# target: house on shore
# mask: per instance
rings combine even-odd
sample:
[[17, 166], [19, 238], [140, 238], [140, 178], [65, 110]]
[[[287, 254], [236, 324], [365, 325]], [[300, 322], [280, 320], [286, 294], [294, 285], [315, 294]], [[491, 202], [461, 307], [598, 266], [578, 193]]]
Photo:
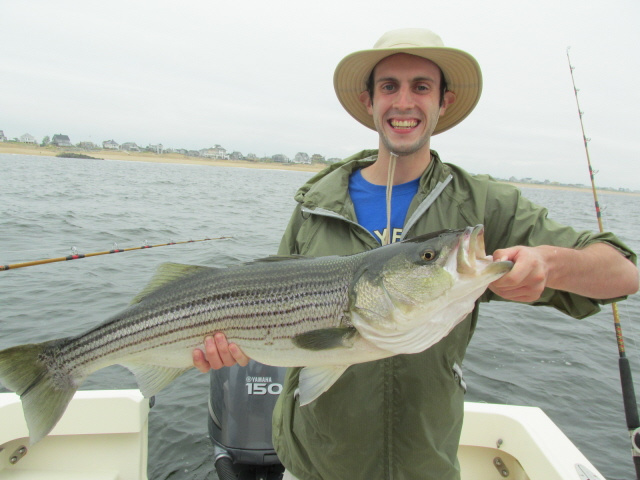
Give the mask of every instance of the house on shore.
[[307, 153], [303, 152], [299, 152], [294, 156], [293, 163], [302, 164], [311, 164], [311, 159]]
[[90, 141], [81, 141], [77, 146], [82, 149], [87, 150], [95, 150], [99, 148], [98, 145], [97, 145]]
[[160, 155], [164, 153], [163, 145], [162, 144], [152, 145], [151, 144], [147, 146], [145, 150]]
[[217, 159], [229, 159], [225, 149], [219, 145], [216, 144], [215, 147], [212, 147], [205, 149], [200, 150], [200, 156], [204, 158]]
[[103, 141], [102, 143], [102, 147], [103, 149], [112, 150], [117, 150], [120, 148], [119, 144], [112, 139], [112, 140]]
[[61, 134], [54, 134], [52, 139], [50, 143], [53, 145], [61, 147], [68, 147], [72, 146], [69, 136]]
[[140, 149], [135, 142], [126, 142], [121, 145], [121, 150], [134, 152], [138, 152], [141, 150]]
[[28, 133], [26, 133], [20, 137], [19, 140], [22, 143], [33, 144], [37, 145], [38, 144], [37, 140], [33, 136]]
[[5, 142], [7, 141], [7, 137], [4, 134], [3, 130], [0, 130], [0, 142]]

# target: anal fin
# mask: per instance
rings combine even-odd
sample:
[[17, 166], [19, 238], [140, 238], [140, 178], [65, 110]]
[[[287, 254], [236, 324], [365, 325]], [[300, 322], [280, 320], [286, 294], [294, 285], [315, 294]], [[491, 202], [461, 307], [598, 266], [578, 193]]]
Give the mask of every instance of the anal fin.
[[148, 398], [156, 394], [168, 385], [179, 376], [193, 367], [181, 368], [176, 368], [145, 364], [131, 363], [122, 364], [135, 375], [138, 386], [143, 395]]

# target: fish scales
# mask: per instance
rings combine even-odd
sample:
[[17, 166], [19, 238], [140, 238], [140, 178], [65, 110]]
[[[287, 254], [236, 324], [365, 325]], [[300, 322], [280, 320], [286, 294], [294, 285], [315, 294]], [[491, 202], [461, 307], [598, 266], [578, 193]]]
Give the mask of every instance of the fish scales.
[[511, 262], [496, 262], [485, 254], [482, 225], [455, 231], [442, 231], [350, 256], [309, 259], [274, 259], [223, 269], [171, 264], [162, 265], [152, 280], [127, 309], [81, 335], [36, 344], [20, 345], [0, 351], [0, 383], [20, 395], [32, 444], [48, 434], [63, 414], [76, 389], [92, 372], [113, 364], [121, 364], [133, 372], [144, 396], [155, 394], [192, 366], [191, 350], [200, 346], [207, 335], [221, 331], [255, 361], [272, 365], [304, 367], [299, 376], [300, 405], [304, 406], [325, 392], [350, 365], [388, 357], [399, 353], [410, 354], [425, 350], [449, 333], [473, 308], [475, 302], [490, 283], [511, 269]]
[[[265, 262], [253, 265], [262, 267], [238, 274], [230, 269], [214, 270], [215, 274], [205, 271], [185, 280], [181, 289], [162, 288], [143, 301], [132, 306], [93, 331], [70, 340], [65, 349], [70, 354], [59, 357], [64, 365], [71, 366], [68, 372], [82, 371], [99, 357], [108, 362], [109, 356], [138, 354], [152, 348], [187, 342], [194, 348], [200, 345], [204, 336], [214, 331], [224, 331], [230, 340], [238, 342], [258, 342], [254, 347], [273, 345], [273, 340], [287, 340], [302, 332], [317, 328], [336, 326], [343, 322], [347, 308], [349, 282], [343, 281], [351, 277], [359, 262], [344, 261], [351, 257], [331, 257], [304, 261], [311, 267], [309, 277], [301, 278], [295, 264]], [[272, 341], [265, 343], [264, 330], [269, 330]], [[256, 279], [264, 279], [265, 283], [256, 285]], [[271, 287], [266, 281], [278, 279]], [[149, 337], [156, 340], [149, 343]]]

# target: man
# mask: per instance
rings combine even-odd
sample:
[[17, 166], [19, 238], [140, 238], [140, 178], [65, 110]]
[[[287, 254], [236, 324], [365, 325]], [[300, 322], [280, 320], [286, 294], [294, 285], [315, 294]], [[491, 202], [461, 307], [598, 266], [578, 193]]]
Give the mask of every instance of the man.
[[[636, 255], [611, 234], [580, 233], [546, 218], [546, 211], [523, 199], [517, 189], [494, 181], [486, 176], [473, 176], [454, 165], [443, 163], [430, 146], [430, 137], [454, 126], [468, 116], [480, 97], [481, 71], [475, 59], [465, 52], [444, 47], [439, 37], [426, 29], [405, 29], [386, 33], [373, 48], [346, 56], [335, 70], [334, 85], [340, 102], [353, 117], [379, 134], [379, 151], [364, 151], [316, 175], [296, 193], [297, 205], [278, 252], [314, 256], [357, 253], [393, 240], [449, 228], [458, 228], [484, 223], [486, 248], [498, 260], [513, 260], [513, 270], [491, 285], [480, 301], [504, 299], [554, 307], [578, 319], [596, 312], [601, 304], [638, 291]], [[414, 479], [453, 480], [459, 478], [457, 451], [463, 415], [464, 387], [458, 372], [478, 317], [478, 307], [446, 337], [424, 352], [351, 366], [327, 392], [310, 404], [300, 408], [296, 393], [299, 369], [291, 368], [273, 416], [274, 446], [287, 470], [285, 478], [316, 479]], [[201, 350], [194, 351], [194, 363], [201, 371], [249, 361], [235, 344], [228, 345], [222, 334], [205, 340], [206, 359]]]

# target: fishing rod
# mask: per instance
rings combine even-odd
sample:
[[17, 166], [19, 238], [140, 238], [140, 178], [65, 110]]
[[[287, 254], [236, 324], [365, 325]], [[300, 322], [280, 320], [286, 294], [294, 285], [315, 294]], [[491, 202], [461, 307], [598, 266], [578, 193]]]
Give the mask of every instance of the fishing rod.
[[[627, 426], [631, 440], [633, 461], [635, 466], [636, 478], [640, 480], [640, 420], [629, 360], [626, 355], [624, 340], [617, 304], [615, 301], [612, 305], [613, 318], [619, 356], [619, 366], [624, 408]], [[575, 68], [571, 63], [569, 52], [570, 47], [567, 47], [567, 57], [571, 75], [581, 127], [595, 205], [597, 219], [600, 233], [604, 231], [602, 221], [602, 217], [595, 184], [595, 173], [592, 167], [588, 147], [590, 139], [586, 137], [582, 118], [584, 113], [580, 108], [577, 89], [573, 72]]]
[[72, 250], [72, 254], [64, 257], [53, 258], [30, 261], [5, 265], [0, 265], [0, 271], [5, 271], [13, 269], [58, 262], [67, 261], [97, 256], [124, 252], [136, 250], [141, 250], [172, 245], [200, 242], [232, 238], [223, 236], [224, 237], [206, 238], [198, 240], [191, 240], [153, 245], [144, 244], [143, 246], [120, 249], [114, 244], [114, 249], [107, 251], [97, 252], [85, 254], [79, 254], [74, 246]]

